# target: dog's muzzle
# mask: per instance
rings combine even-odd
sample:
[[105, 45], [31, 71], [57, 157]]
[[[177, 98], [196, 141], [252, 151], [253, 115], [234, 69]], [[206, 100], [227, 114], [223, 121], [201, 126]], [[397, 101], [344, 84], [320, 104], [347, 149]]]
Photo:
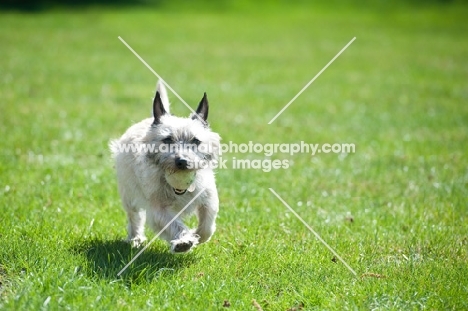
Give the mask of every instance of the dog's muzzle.
[[184, 190], [173, 188], [175, 194], [177, 195], [181, 195], [185, 194], [187, 190], [186, 189]]

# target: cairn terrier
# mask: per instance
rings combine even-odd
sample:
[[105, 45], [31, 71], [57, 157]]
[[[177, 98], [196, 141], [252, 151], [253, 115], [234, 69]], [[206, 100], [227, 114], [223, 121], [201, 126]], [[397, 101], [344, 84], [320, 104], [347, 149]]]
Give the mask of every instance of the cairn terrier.
[[[111, 141], [110, 148], [114, 158], [119, 192], [128, 220], [128, 241], [134, 246], [138, 246], [146, 240], [144, 232], [145, 222], [157, 233], [167, 227], [159, 236], [170, 243], [170, 250], [174, 253], [183, 253], [189, 251], [198, 244], [208, 241], [215, 231], [215, 222], [218, 211], [219, 202], [213, 169], [216, 165], [219, 154], [220, 136], [210, 130], [207, 122], [208, 112], [208, 100], [205, 93], [195, 113], [186, 119], [171, 115], [167, 93], [163, 82], [159, 80], [153, 103], [153, 116], [131, 126], [119, 139]], [[196, 229], [188, 229], [181, 219], [194, 212], [198, 217], [198, 225]], [[184, 209], [179, 217], [174, 217]]]

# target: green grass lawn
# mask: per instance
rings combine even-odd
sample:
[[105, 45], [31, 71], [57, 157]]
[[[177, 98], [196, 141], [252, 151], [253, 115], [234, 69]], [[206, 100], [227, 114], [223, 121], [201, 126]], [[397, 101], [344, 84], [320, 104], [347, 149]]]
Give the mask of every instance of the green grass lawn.
[[[343, 6], [270, 5], [249, 8], [245, 5], [185, 9], [166, 7], [83, 8], [77, 11], [55, 10], [33, 13], [1, 12], [0, 22], [0, 310], [301, 310], [386, 309], [403, 310], [468, 310], [468, 41], [467, 6], [452, 4], [352, 8]], [[270, 158], [289, 161], [289, 168], [270, 171], [224, 169], [217, 172], [220, 206], [217, 232], [211, 241], [186, 255], [171, 255], [166, 244], [157, 239], [120, 278], [117, 273], [138, 253], [122, 241], [126, 235], [126, 216], [121, 206], [107, 143], [122, 134], [131, 124], [149, 116], [156, 78], [118, 39], [119, 35], [194, 108], [205, 90], [210, 100], [210, 124], [226, 143], [296, 143], [355, 143], [355, 154], [274, 155]], [[356, 41], [270, 126], [267, 122], [355, 36]], [[269, 191], [271, 187], [358, 273], [356, 277]], [[179, 115], [188, 115], [188, 109], [171, 93], [172, 111]], [[225, 154], [229, 166], [233, 158], [264, 159], [263, 154]]]

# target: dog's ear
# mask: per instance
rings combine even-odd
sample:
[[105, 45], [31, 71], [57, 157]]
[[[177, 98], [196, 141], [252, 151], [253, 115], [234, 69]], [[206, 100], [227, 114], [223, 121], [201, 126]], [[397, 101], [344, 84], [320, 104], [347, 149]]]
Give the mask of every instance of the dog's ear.
[[205, 92], [203, 97], [199, 104], [199, 105], [196, 111], [196, 114], [192, 116], [192, 119], [199, 119], [205, 122], [206, 123], [208, 116], [209, 107], [208, 102], [207, 96], [206, 92]]
[[166, 113], [163, 102], [162, 103], [161, 97], [159, 91], [157, 91], [153, 101], [153, 113], [154, 119], [153, 124], [156, 125], [160, 123], [160, 117]]
[[157, 87], [156, 88], [157, 92], [159, 92], [163, 106], [166, 112], [166, 113], [170, 114], [170, 105], [168, 96], [163, 80], [159, 80], [157, 83]]

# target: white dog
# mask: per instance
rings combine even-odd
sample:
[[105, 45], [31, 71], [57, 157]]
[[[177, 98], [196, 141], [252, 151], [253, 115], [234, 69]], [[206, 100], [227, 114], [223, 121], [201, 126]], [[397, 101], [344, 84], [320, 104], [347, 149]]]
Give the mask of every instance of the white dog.
[[[208, 101], [205, 93], [196, 111], [188, 118], [181, 118], [170, 115], [168, 97], [163, 82], [159, 81], [153, 104], [153, 118], [146, 119], [130, 127], [120, 139], [111, 141], [110, 146], [115, 162], [119, 190], [122, 202], [128, 218], [128, 241], [134, 246], [138, 246], [146, 240], [144, 233], [145, 220], [156, 233], [161, 231], [166, 225], [170, 224], [161, 234], [161, 238], [169, 242], [171, 251], [175, 253], [187, 252], [199, 243], [207, 242], [215, 231], [215, 224], [219, 203], [214, 174], [212, 168], [217, 162], [219, 154], [220, 135], [211, 131], [206, 121], [208, 116]], [[186, 207], [181, 216], [195, 212], [198, 218], [198, 228], [190, 230], [186, 227], [180, 217], [173, 218]], [[200, 195], [188, 206], [189, 202], [200, 193]]]

